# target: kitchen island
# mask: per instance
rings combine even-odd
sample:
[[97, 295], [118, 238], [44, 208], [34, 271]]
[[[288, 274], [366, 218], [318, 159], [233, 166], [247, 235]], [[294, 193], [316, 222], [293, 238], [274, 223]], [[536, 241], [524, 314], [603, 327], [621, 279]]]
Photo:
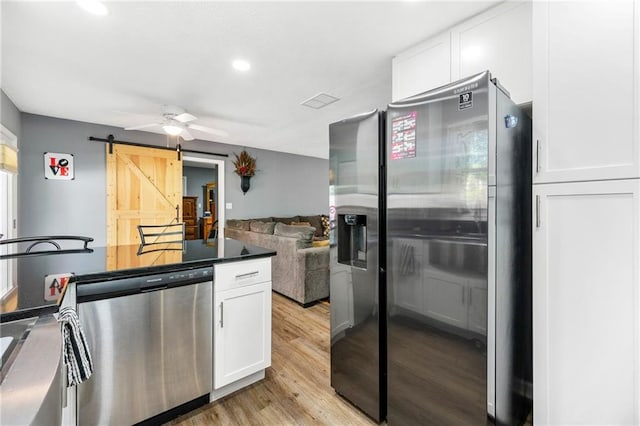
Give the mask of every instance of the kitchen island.
[[[60, 305], [76, 307], [89, 344], [94, 362], [94, 375], [84, 383], [68, 389], [63, 424], [131, 424], [147, 420], [159, 422], [235, 391], [264, 377], [264, 369], [270, 365], [271, 327], [271, 257], [276, 253], [272, 251], [227, 239], [219, 241], [187, 240], [180, 250], [169, 246], [144, 250], [137, 246], [92, 248], [90, 252], [13, 259], [27, 281], [20, 281], [18, 304], [25, 311], [47, 291], [45, 276], [72, 272]], [[118, 267], [107, 271], [108, 257], [117, 259]], [[3, 406], [11, 395], [2, 388]]]

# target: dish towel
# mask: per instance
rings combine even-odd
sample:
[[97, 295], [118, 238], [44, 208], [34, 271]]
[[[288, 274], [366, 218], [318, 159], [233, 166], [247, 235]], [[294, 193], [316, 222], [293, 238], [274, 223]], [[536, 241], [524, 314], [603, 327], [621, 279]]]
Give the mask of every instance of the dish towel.
[[72, 387], [85, 381], [93, 374], [93, 365], [86, 339], [79, 321], [78, 315], [72, 307], [63, 307], [59, 313], [58, 322], [62, 324], [63, 342], [63, 356], [65, 365], [67, 372], [67, 387]]
[[414, 246], [407, 244], [402, 244], [400, 247], [400, 274], [406, 276], [414, 274], [415, 270], [415, 263]]

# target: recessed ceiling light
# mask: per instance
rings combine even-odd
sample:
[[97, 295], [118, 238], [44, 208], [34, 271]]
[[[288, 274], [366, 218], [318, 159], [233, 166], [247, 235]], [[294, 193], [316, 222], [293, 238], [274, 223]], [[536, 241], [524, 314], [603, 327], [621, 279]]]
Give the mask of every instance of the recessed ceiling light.
[[241, 59], [237, 59], [232, 62], [232, 64], [233, 68], [239, 71], [246, 71], [250, 70], [251, 66], [251, 65], [248, 61]]
[[104, 16], [108, 14], [108, 9], [102, 1], [98, 0], [77, 0], [76, 2], [81, 8], [89, 13], [100, 16]]

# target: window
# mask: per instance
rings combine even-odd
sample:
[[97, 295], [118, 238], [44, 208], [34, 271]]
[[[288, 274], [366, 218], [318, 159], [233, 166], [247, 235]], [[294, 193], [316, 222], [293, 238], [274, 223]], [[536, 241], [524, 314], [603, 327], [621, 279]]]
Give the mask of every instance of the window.
[[[16, 238], [17, 189], [17, 138], [9, 131], [5, 127], [0, 125], [0, 229], [1, 239]], [[0, 300], [8, 294], [16, 285], [16, 264], [15, 260], [4, 260], [0, 262]], [[5, 254], [11, 249], [7, 246], [0, 246], [0, 254]]]

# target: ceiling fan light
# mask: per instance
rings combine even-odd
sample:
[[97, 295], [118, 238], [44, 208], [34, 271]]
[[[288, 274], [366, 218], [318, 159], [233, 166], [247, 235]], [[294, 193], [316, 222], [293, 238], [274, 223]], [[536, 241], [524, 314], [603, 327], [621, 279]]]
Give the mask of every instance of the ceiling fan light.
[[163, 130], [168, 134], [172, 136], [176, 136], [180, 134], [181, 133], [183, 129], [180, 127], [175, 125], [169, 124], [162, 126]]
[[238, 71], [245, 72], [251, 69], [251, 64], [247, 61], [243, 59], [237, 59], [232, 62], [232, 67]]
[[82, 9], [91, 14], [100, 16], [104, 16], [108, 14], [108, 10], [106, 6], [102, 1], [98, 0], [77, 0], [76, 2]]

